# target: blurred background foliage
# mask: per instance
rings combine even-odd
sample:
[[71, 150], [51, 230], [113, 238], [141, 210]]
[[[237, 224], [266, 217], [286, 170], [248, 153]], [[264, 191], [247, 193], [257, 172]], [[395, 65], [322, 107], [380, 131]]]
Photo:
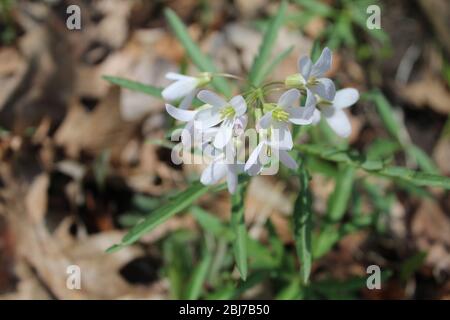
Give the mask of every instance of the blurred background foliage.
[[[185, 32], [218, 70], [244, 76], [250, 70], [261, 41], [281, 2], [266, 0], [203, 1], [199, 0], [173, 1], [106, 0], [90, 1], [40, 1], [0, 0], [0, 190], [0, 292], [3, 298], [143, 298], [204, 299], [397, 299], [414, 298], [445, 299], [450, 297], [450, 200], [448, 188], [429, 187], [429, 176], [411, 176], [399, 169], [379, 171], [379, 166], [395, 166], [432, 175], [450, 176], [449, 68], [448, 1], [289, 0], [269, 57], [276, 63], [268, 79], [281, 79], [295, 71], [297, 57], [311, 53], [314, 60], [325, 45], [334, 50], [334, 63], [330, 74], [340, 87], [356, 87], [363, 97], [349, 112], [354, 131], [348, 141], [337, 139], [324, 123], [297, 134], [300, 141], [322, 148], [297, 147], [300, 154], [306, 154], [304, 165], [310, 174], [312, 241], [311, 282], [305, 286], [294, 237], [296, 200], [304, 182], [283, 167], [278, 177], [257, 177], [249, 184], [245, 201], [245, 250], [248, 256], [248, 273], [246, 281], [240, 279], [233, 255], [235, 221], [230, 220], [231, 198], [219, 188], [210, 192], [196, 190], [202, 197], [134, 243], [111, 255], [104, 252], [110, 246], [119, 242], [128, 229], [177, 200], [175, 196], [197, 181], [201, 167], [171, 164], [168, 135], [175, 125], [165, 114], [159, 92], [167, 83], [164, 73], [176, 70], [193, 74], [199, 71], [193, 64], [208, 69], [206, 59], [196, 58], [181, 45], [165, 8], [170, 8], [186, 26]], [[80, 264], [83, 274], [83, 290], [74, 293], [65, 288], [65, 271], [67, 264]], [[69, 31], [65, 26], [67, 5], [77, 3], [82, 9], [82, 31]], [[373, 264], [382, 267], [382, 290], [368, 290], [366, 267]], [[381, 30], [366, 29], [367, 7], [374, 4], [381, 6]]]

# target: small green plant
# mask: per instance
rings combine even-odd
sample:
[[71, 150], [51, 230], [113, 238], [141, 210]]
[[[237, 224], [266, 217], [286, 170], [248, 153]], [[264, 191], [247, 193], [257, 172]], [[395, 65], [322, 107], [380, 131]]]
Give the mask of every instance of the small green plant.
[[[165, 240], [163, 250], [170, 264], [166, 272], [172, 283], [173, 296], [179, 298], [236, 298], [249, 288], [269, 278], [274, 279], [277, 298], [282, 299], [353, 296], [354, 292], [365, 285], [365, 279], [356, 278], [342, 284], [332, 280], [310, 281], [313, 262], [328, 253], [338, 241], [348, 234], [367, 228], [378, 229], [380, 217], [389, 210], [390, 198], [371, 183], [372, 179], [389, 179], [402, 188], [416, 191], [429, 186], [450, 189], [450, 178], [440, 176], [431, 158], [401, 136], [402, 129], [393, 115], [392, 107], [380, 91], [375, 89], [362, 95], [362, 99], [375, 104], [381, 118], [391, 136], [388, 143], [374, 143], [365, 154], [348, 148], [345, 138], [351, 134], [351, 125], [343, 109], [356, 103], [360, 97], [356, 89], [349, 88], [336, 91], [333, 81], [323, 76], [331, 66], [332, 52], [326, 47], [320, 51], [316, 45], [312, 55], [314, 62], [308, 57], [302, 57], [297, 66], [293, 66], [293, 74], [282, 81], [264, 82], [267, 76], [285, 56], [286, 52], [270, 60], [273, 45], [285, 17], [286, 3], [282, 3], [266, 29], [261, 46], [247, 77], [220, 73], [192, 40], [180, 19], [169, 8], [165, 12], [167, 20], [200, 74], [192, 76], [170, 73], [166, 77], [175, 81], [165, 89], [153, 87], [125, 79], [110, 77], [104, 78], [112, 83], [170, 101], [166, 106], [167, 112], [178, 121], [186, 123], [183, 129], [177, 127], [172, 134], [173, 141], [153, 141], [172, 149], [175, 161], [197, 151], [210, 161], [198, 182], [168, 198], [133, 227], [119, 243], [109, 248], [107, 252], [113, 252], [136, 242], [144, 235], [177, 214], [187, 212], [192, 214], [204, 231], [204, 245], [192, 252], [176, 253], [188, 248], [192, 234], [178, 233]], [[280, 177], [291, 180], [295, 178], [295, 198], [291, 224], [297, 259], [284, 246], [269, 221], [265, 226], [269, 234], [267, 247], [248, 236], [245, 221], [245, 200], [247, 187], [253, 176], [260, 174], [275, 174], [272, 164], [280, 161], [287, 167], [281, 169]], [[231, 216], [229, 222], [224, 222], [202, 208], [195, 206], [194, 202], [207, 193], [212, 195], [227, 189], [231, 195]], [[319, 218], [313, 211], [314, 196], [310, 183], [311, 175], [319, 174], [334, 180], [336, 186], [329, 199], [325, 217]], [[392, 155], [400, 150], [414, 159], [422, 171], [392, 165]], [[368, 195], [373, 203], [373, 212], [367, 212], [360, 205], [363, 195]], [[247, 150], [246, 132], [253, 128], [254, 145]], [[231, 274], [234, 265], [243, 280], [237, 285]], [[278, 101], [269, 101], [270, 94], [284, 91]], [[202, 289], [206, 281], [214, 288], [207, 292]], [[232, 98], [231, 93], [237, 90], [243, 93]], [[219, 271], [228, 271], [228, 276], [220, 276]], [[182, 156], [177, 153], [181, 148], [186, 152]], [[212, 88], [221, 94], [214, 93], [206, 88]], [[300, 136], [307, 143], [298, 143]], [[383, 278], [389, 277], [389, 272], [385, 272]], [[344, 219], [349, 210], [353, 213]]]
[[3, 28], [5, 28], [1, 31], [0, 38], [0, 43], [8, 45], [16, 38], [16, 31], [12, 19], [11, 15], [12, 9], [15, 3], [15, 0], [0, 0], [0, 16], [2, 21], [0, 25], [3, 24]]

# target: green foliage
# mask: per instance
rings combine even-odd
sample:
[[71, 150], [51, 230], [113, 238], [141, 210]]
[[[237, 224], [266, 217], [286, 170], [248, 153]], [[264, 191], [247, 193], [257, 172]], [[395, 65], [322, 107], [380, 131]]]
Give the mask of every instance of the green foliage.
[[11, 44], [15, 39], [17, 35], [17, 32], [13, 23], [12, 18], [12, 11], [16, 1], [14, 0], [0, 0], [0, 21], [4, 28], [4, 29], [0, 31], [0, 43], [7, 45]]
[[338, 176], [336, 180], [336, 185], [334, 191], [329, 200], [327, 212], [327, 217], [328, 221], [333, 222], [340, 221], [345, 213], [351, 194], [353, 183], [355, 168], [350, 166], [345, 166], [341, 171], [340, 169]]
[[392, 179], [399, 179], [417, 186], [421, 186], [440, 187], [446, 189], [450, 189], [450, 178], [444, 176], [417, 171], [402, 167], [390, 166], [385, 163], [381, 160], [376, 160], [368, 159], [364, 156], [353, 150], [343, 150], [332, 147], [326, 147], [319, 145], [310, 145], [304, 144], [295, 146], [298, 151], [311, 155], [316, 156], [328, 161], [342, 163], [361, 169], [369, 173]]
[[174, 215], [188, 208], [192, 203], [209, 190], [209, 188], [197, 182], [196, 184], [181, 192], [165, 205], [162, 206], [153, 212], [144, 220], [136, 225], [123, 237], [122, 242], [111, 247], [106, 252], [114, 252], [125, 246], [129, 245], [135, 242], [146, 233], [150, 231], [167, 220]]
[[249, 76], [248, 77], [250, 84], [256, 87], [259, 86], [264, 79], [264, 75], [266, 74], [264, 66], [266, 66], [269, 59], [274, 44], [277, 37], [278, 31], [282, 24], [286, 8], [286, 2], [282, 1], [277, 13], [271, 20], [264, 35], [257, 57], [255, 59], [249, 72]]
[[[202, 71], [207, 72], [213, 72], [213, 73], [217, 71], [215, 67], [210, 58], [203, 54], [200, 49], [190, 36], [184, 24], [172, 9], [166, 9], [164, 13], [168, 22], [177, 38], [183, 46], [187, 54], [195, 65]], [[230, 96], [231, 92], [231, 89], [227, 81], [222, 78], [215, 77], [212, 81], [212, 85], [219, 91], [226, 96]]]
[[311, 244], [312, 222], [312, 208], [311, 201], [312, 203], [311, 194], [309, 188], [309, 175], [304, 165], [302, 164], [299, 169], [300, 191], [295, 203], [293, 216], [294, 218], [294, 230], [297, 252], [301, 262], [301, 267], [300, 271], [301, 279], [304, 284], [308, 283], [311, 270], [312, 261]]
[[149, 85], [134, 81], [118, 77], [107, 76], [103, 76], [104, 79], [111, 83], [130, 90], [143, 93], [152, 96], [159, 98], [163, 97], [161, 95], [162, 89]]
[[365, 98], [373, 102], [376, 106], [379, 115], [386, 129], [393, 139], [401, 146], [408, 157], [418, 164], [421, 169], [428, 173], [437, 174], [439, 171], [431, 158], [422, 150], [407, 140], [406, 135], [406, 129], [399, 119], [396, 118], [394, 109], [384, 95], [378, 90], [373, 90], [372, 92], [365, 95]]
[[[235, 194], [231, 196], [231, 214], [229, 220], [224, 221], [213, 213], [193, 203], [207, 193], [218, 192], [227, 188], [225, 184], [214, 187], [206, 187], [197, 182], [183, 191], [157, 198], [142, 195], [134, 197], [132, 209], [121, 222], [127, 225], [135, 224], [120, 243], [107, 250], [113, 252], [133, 243], [175, 215], [187, 211], [193, 216], [201, 230], [201, 236], [194, 230], [176, 231], [159, 242], [164, 256], [164, 271], [170, 282], [172, 298], [180, 299], [235, 299], [258, 284], [270, 282], [277, 299], [355, 298], [359, 290], [365, 287], [366, 277], [351, 278], [345, 281], [317, 280], [311, 274], [313, 261], [326, 255], [346, 235], [366, 229], [383, 233], [382, 216], [389, 213], [397, 195], [378, 187], [376, 176], [393, 181], [394, 186], [415, 194], [430, 196], [424, 187], [439, 187], [450, 190], [450, 178], [439, 175], [435, 164], [425, 152], [410, 142], [405, 136], [405, 127], [400, 122], [387, 98], [378, 90], [373, 90], [362, 98], [374, 104], [389, 137], [374, 141], [367, 149], [365, 155], [349, 148], [347, 143], [335, 136], [323, 121], [319, 126], [293, 132], [297, 140], [307, 134], [310, 140], [306, 143], [294, 146], [301, 164], [293, 180], [287, 169], [283, 177], [292, 190], [289, 195], [295, 198], [292, 220], [295, 248], [285, 244], [270, 221], [263, 225], [267, 234], [263, 243], [250, 237], [245, 222], [245, 200], [248, 178], [241, 178]], [[315, 41], [311, 55], [313, 62], [317, 59], [324, 44], [334, 47], [358, 45], [354, 26], [362, 27], [363, 17], [360, 3], [341, 0], [336, 9], [320, 1], [296, 0], [292, 1], [306, 10], [302, 13], [307, 18], [319, 15], [334, 23], [320, 41]], [[265, 26], [263, 40], [245, 83], [253, 88], [245, 95], [249, 106], [254, 105], [257, 114], [266, 94], [262, 82], [292, 52], [292, 46], [270, 60], [279, 29], [283, 24], [293, 20], [286, 13], [287, 3], [283, 1], [274, 17]], [[203, 53], [190, 37], [184, 24], [172, 10], [166, 8], [165, 15], [170, 26], [192, 62], [202, 72], [217, 72], [210, 58]], [[329, 198], [324, 216], [313, 214], [313, 195], [311, 191], [310, 173], [320, 173], [324, 178], [335, 180], [335, 187]], [[121, 78], [105, 76], [105, 80], [125, 88], [161, 98], [160, 88]], [[402, 281], [409, 278], [422, 266], [425, 255], [421, 253], [404, 262], [401, 272]], [[394, 156], [400, 151], [417, 164], [421, 171], [392, 165]], [[226, 96], [231, 95], [231, 87], [223, 78], [213, 77], [212, 86]], [[172, 149], [173, 143], [166, 140], [152, 140], [148, 142]], [[370, 34], [381, 42], [386, 40], [382, 32]], [[383, 281], [391, 275], [388, 270], [382, 274]], [[371, 204], [369, 213], [365, 206], [367, 197]], [[232, 272], [237, 268], [240, 278]], [[300, 263], [299, 271], [295, 253]]]
[[234, 254], [237, 267], [243, 280], [246, 280], [248, 271], [247, 258], [247, 233], [245, 223], [245, 207], [244, 202], [247, 183], [242, 181], [238, 186], [236, 193], [232, 195], [231, 206], [232, 204], [231, 215], [231, 228], [234, 234], [233, 247]]

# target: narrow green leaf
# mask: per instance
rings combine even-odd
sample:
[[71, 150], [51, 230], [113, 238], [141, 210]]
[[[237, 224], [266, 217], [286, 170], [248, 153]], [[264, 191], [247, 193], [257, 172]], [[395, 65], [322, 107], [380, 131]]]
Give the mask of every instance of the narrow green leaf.
[[231, 219], [230, 226], [233, 232], [235, 237], [233, 241], [233, 250], [237, 267], [240, 273], [241, 277], [244, 281], [246, 280], [248, 271], [247, 252], [247, 232], [245, 222], [245, 207], [244, 205], [245, 195], [247, 187], [247, 183], [239, 183], [236, 192], [232, 196], [231, 202], [232, 206]]
[[277, 294], [276, 299], [279, 300], [289, 300], [298, 299], [301, 294], [301, 283], [300, 279], [297, 277], [290, 282]]
[[[213, 73], [217, 71], [213, 63], [210, 58], [203, 54], [200, 49], [195, 43], [190, 36], [184, 24], [173, 10], [167, 8], [164, 12], [166, 18], [177, 38], [180, 41], [186, 52], [192, 61], [201, 71]], [[212, 85], [219, 91], [226, 96], [230, 96], [231, 92], [230, 86], [226, 80], [222, 78], [218, 77], [214, 77], [212, 81]]]
[[414, 145], [407, 145], [409, 146], [405, 146], [405, 150], [408, 155], [417, 162], [418, 166], [423, 170], [428, 173], [439, 174], [439, 170], [434, 162], [423, 150], [418, 147]]
[[295, 4], [296, 3], [300, 5], [305, 9], [309, 11], [310, 11], [316, 15], [324, 17], [328, 17], [333, 16], [334, 12], [333, 8], [326, 4], [320, 1], [302, 0], [295, 0]]
[[201, 261], [196, 267], [193, 272], [192, 278], [190, 280], [188, 284], [186, 295], [186, 299], [191, 300], [197, 300], [200, 296], [202, 292], [202, 288], [208, 274], [209, 268], [211, 264], [212, 259], [211, 255], [206, 249], [204, 255]]
[[379, 90], [375, 90], [367, 96], [374, 102], [381, 119], [383, 121], [384, 125], [391, 136], [395, 138], [397, 141], [401, 142], [402, 140], [400, 129], [399, 122], [395, 117], [394, 111], [388, 100], [386, 98]]
[[117, 77], [107, 76], [103, 76], [103, 79], [111, 83], [130, 90], [139, 92], [147, 94], [158, 98], [162, 98], [161, 94], [162, 90], [162, 89], [149, 85], [134, 81], [123, 78]]
[[396, 152], [400, 150], [401, 147], [398, 142], [391, 139], [385, 139], [379, 138], [381, 139], [376, 139], [367, 149], [366, 153], [368, 158], [373, 159], [384, 159], [392, 157]]
[[386, 165], [380, 160], [368, 160], [364, 157], [354, 150], [342, 150], [332, 147], [310, 144], [312, 145], [303, 144], [294, 146], [298, 151], [312, 155], [314, 155], [326, 160], [340, 163], [344, 163], [364, 170], [369, 173], [379, 175], [387, 178], [398, 179], [411, 183], [417, 186], [421, 186], [440, 187], [446, 189], [450, 189], [450, 178], [430, 173], [412, 170], [407, 168]]
[[304, 284], [308, 284], [312, 263], [311, 244], [312, 222], [312, 203], [311, 194], [309, 188], [309, 175], [303, 163], [302, 163], [299, 169], [299, 176], [301, 189], [295, 202], [293, 215], [294, 223], [294, 234], [297, 252], [301, 262], [301, 266], [300, 273], [301, 279]]
[[330, 197], [328, 205], [327, 216], [329, 222], [336, 222], [340, 221], [345, 213], [351, 194], [352, 190], [355, 168], [350, 166], [345, 166], [339, 172], [334, 191]]
[[187, 281], [192, 273], [193, 260], [193, 256], [187, 245], [192, 239], [192, 233], [185, 230], [181, 230], [171, 233], [163, 243], [162, 247], [162, 251], [164, 259], [164, 272], [168, 279], [170, 284], [169, 286], [171, 297], [174, 299], [183, 299], [184, 297], [183, 293], [185, 292]]
[[271, 20], [266, 30], [261, 44], [259, 48], [257, 57], [255, 59], [249, 72], [249, 81], [252, 86], [258, 87], [264, 79], [265, 69], [264, 67], [269, 59], [271, 54], [272, 48], [276, 40], [279, 29], [282, 25], [286, 8], [286, 1], [282, 1], [277, 13]]
[[320, 41], [316, 39], [313, 43], [311, 50], [311, 52], [310, 57], [312, 61], [317, 61], [318, 57], [319, 58], [323, 48], [322, 49]]
[[412, 275], [420, 269], [423, 265], [425, 261], [427, 254], [426, 252], [418, 252], [418, 253], [412, 256], [405, 261], [402, 266], [400, 272], [400, 279], [404, 282], [405, 282], [410, 279]]
[[210, 233], [217, 237], [224, 237], [228, 240], [233, 240], [233, 234], [220, 220], [220, 219], [199, 207], [193, 206], [190, 211], [194, 217], [201, 226], [205, 231]]
[[276, 56], [268, 67], [267, 67], [265, 72], [264, 73], [262, 78], [264, 79], [273, 72], [278, 65], [285, 59], [287, 58], [292, 51], [294, 47], [295, 46], [290, 46], [290, 47], [281, 52], [278, 56]]
[[146, 233], [149, 232], [159, 225], [163, 223], [176, 214], [184, 210], [196, 200], [207, 192], [210, 189], [200, 183], [196, 183], [189, 188], [181, 192], [177, 195], [169, 202], [153, 212], [143, 221], [132, 228], [124, 237], [121, 243], [108, 249], [107, 252], [114, 252], [124, 246], [129, 245], [135, 242]]
[[340, 235], [339, 230], [335, 225], [326, 224], [322, 229], [319, 235], [313, 238], [313, 258], [317, 259], [328, 253], [333, 247], [340, 239]]
[[403, 124], [398, 121], [395, 117], [392, 105], [391, 105], [382, 92], [378, 90], [373, 91], [366, 96], [375, 103], [378, 112], [389, 134], [397, 140], [404, 150], [408, 157], [417, 163], [421, 169], [428, 173], [438, 174], [439, 171], [433, 160], [422, 150], [413, 144], [406, 140], [402, 134], [406, 129]]
[[253, 269], [272, 269], [278, 266], [279, 262], [272, 254], [269, 249], [258, 241], [247, 236], [247, 251], [252, 253], [251, 254], [250, 264]]
[[353, 220], [352, 222], [346, 223], [338, 227], [338, 226], [330, 224], [325, 225], [322, 229], [319, 235], [313, 238], [312, 244], [313, 248], [313, 258], [317, 259], [328, 253], [333, 247], [337, 243], [344, 237], [349, 234], [368, 227], [373, 224], [373, 219], [372, 215], [368, 216], [364, 216]]
[[401, 167], [387, 167], [377, 172], [377, 173], [384, 176], [394, 178], [399, 178], [412, 183], [418, 186], [425, 186], [440, 187], [446, 189], [450, 189], [450, 178], [438, 175], [426, 173], [424, 172], [416, 171]]

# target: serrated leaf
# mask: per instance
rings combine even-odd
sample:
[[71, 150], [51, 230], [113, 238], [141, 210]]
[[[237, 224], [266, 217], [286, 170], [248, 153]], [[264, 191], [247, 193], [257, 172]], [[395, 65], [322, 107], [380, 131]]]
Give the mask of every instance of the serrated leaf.
[[262, 42], [259, 48], [257, 57], [255, 59], [249, 72], [249, 81], [252, 86], [258, 87], [264, 79], [265, 69], [264, 67], [270, 58], [271, 52], [276, 40], [278, 32], [283, 22], [285, 12], [286, 8], [286, 2], [283, 0], [277, 12], [277, 13], [271, 20], [264, 34]]
[[[169, 9], [164, 9], [165, 16], [175, 35], [185, 49], [187, 54], [195, 65], [202, 71], [207, 72], [211, 72], [213, 73], [217, 71], [211, 59], [201, 52], [200, 48], [197, 45], [192, 39], [187, 30], [184, 24], [173, 10]], [[230, 96], [231, 92], [230, 86], [226, 80], [218, 77], [214, 77], [212, 81], [212, 85], [219, 91], [226, 96]]]
[[162, 98], [161, 94], [162, 90], [163, 89], [159, 88], [149, 85], [138, 82], [123, 78], [119, 77], [107, 76], [102, 76], [104, 77], [102, 78], [111, 83], [130, 90], [150, 95], [158, 98]]
[[308, 284], [312, 263], [311, 241], [312, 225], [312, 203], [311, 194], [309, 188], [309, 175], [305, 167], [304, 163], [302, 163], [299, 168], [300, 192], [295, 202], [293, 215], [294, 227], [294, 234], [297, 252], [301, 262], [300, 275], [301, 279], [304, 284]]

